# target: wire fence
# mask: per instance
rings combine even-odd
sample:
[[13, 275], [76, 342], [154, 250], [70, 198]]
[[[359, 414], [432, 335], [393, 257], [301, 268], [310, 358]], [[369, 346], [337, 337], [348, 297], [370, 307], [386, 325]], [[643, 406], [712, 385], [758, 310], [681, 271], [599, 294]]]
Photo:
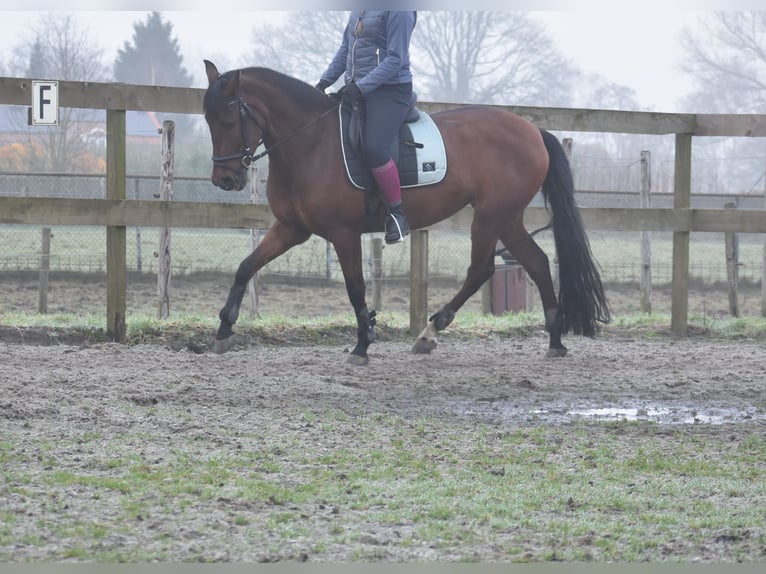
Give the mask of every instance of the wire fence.
[[[175, 278], [207, 273], [220, 274], [228, 284], [242, 259], [250, 253], [257, 239], [257, 231], [229, 229], [194, 229], [174, 228], [172, 232], [172, 273]], [[51, 230], [49, 268], [52, 273], [99, 275], [106, 272], [106, 231], [100, 226], [58, 226]], [[265, 266], [260, 274], [269, 281], [323, 281], [342, 285], [342, 274], [332, 247], [320, 238], [314, 237]], [[106, 177], [94, 175], [0, 173], [0, 195], [10, 196], [81, 198], [105, 198]], [[590, 243], [605, 283], [631, 286], [639, 283], [641, 274], [640, 234], [636, 232], [610, 232], [589, 232]], [[16, 273], [39, 271], [41, 264], [42, 226], [24, 225], [1, 225], [0, 231], [0, 276], [3, 284], [10, 283]], [[432, 278], [455, 286], [462, 282], [470, 260], [470, 238], [468, 233], [437, 231], [429, 235], [429, 272]], [[693, 233], [690, 254], [691, 280], [703, 286], [726, 282], [726, 258], [723, 234]], [[225, 192], [213, 186], [207, 178], [189, 178], [175, 177], [172, 200], [179, 201], [248, 203], [265, 201], [260, 194], [247, 192]], [[158, 272], [159, 228], [128, 227], [128, 271], [151, 278]], [[739, 276], [741, 282], [756, 284], [762, 280], [763, 236], [754, 234], [739, 234]], [[655, 286], [669, 285], [672, 278], [672, 233], [653, 233], [652, 238], [652, 281]], [[400, 282], [409, 275], [410, 253], [406, 245], [386, 248], [380, 265], [383, 281]], [[577, 202], [584, 207], [639, 207], [639, 193], [609, 192], [577, 192]], [[763, 208], [763, 195], [706, 194], [693, 196], [692, 207], [722, 207], [731, 201], [744, 208]], [[159, 177], [129, 175], [126, 187], [128, 199], [157, 200], [160, 186]], [[555, 264], [555, 250], [551, 233], [547, 231], [534, 237]], [[373, 266], [372, 241], [365, 240], [362, 247], [366, 274], [371, 275]], [[672, 194], [652, 195], [652, 207], [672, 207]], [[263, 189], [263, 173], [256, 172], [256, 189]], [[538, 194], [532, 205], [542, 206], [542, 199]]]

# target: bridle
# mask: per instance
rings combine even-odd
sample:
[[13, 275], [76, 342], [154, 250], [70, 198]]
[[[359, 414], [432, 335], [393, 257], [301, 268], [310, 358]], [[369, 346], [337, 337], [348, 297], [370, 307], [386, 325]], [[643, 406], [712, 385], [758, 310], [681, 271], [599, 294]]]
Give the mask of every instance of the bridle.
[[[244, 100], [240, 94], [237, 98], [227, 103], [226, 107], [237, 104], [239, 108], [240, 125], [242, 137], [242, 149], [238, 152], [220, 156], [213, 155], [211, 159], [215, 165], [239, 173], [242, 168], [247, 169], [256, 161], [266, 156], [279, 146], [297, 135], [332, 112], [338, 109], [340, 102], [307, 123], [294, 132], [258, 154], [254, 154], [254, 149], [250, 149], [247, 131], [247, 119], [251, 119], [261, 131], [261, 136], [254, 148], [256, 149], [264, 143], [263, 136], [266, 132], [266, 128], [258, 120], [257, 116], [251, 107]], [[236, 159], [240, 160], [241, 168], [234, 169], [225, 163]]]
[[246, 169], [255, 161], [267, 155], [273, 148], [264, 151], [254, 156], [254, 150], [250, 148], [247, 130], [247, 119], [250, 118], [261, 131], [261, 137], [256, 144], [256, 150], [263, 142], [263, 135], [265, 132], [265, 127], [260, 124], [255, 113], [240, 95], [237, 99], [232, 100], [224, 106], [228, 107], [238, 103], [239, 108], [240, 126], [242, 137], [242, 146], [241, 151], [230, 154], [219, 156], [213, 155], [211, 159], [217, 166], [237, 172], [241, 169], [234, 169], [225, 163], [236, 159], [240, 160], [241, 166]]

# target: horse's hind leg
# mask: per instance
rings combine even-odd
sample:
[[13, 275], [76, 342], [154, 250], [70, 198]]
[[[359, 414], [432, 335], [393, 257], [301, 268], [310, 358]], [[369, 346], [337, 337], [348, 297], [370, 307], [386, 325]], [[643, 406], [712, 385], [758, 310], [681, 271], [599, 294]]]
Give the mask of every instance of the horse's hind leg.
[[220, 354], [228, 351], [233, 346], [234, 338], [233, 326], [237, 321], [244, 294], [248, 283], [259, 269], [294, 246], [304, 242], [312, 235], [306, 231], [287, 226], [277, 221], [271, 227], [253, 252], [241, 262], [235, 276], [234, 282], [230, 290], [226, 303], [219, 313], [220, 322], [213, 351]]
[[545, 324], [550, 338], [549, 347], [546, 357], [562, 357], [566, 355], [567, 349], [561, 342], [561, 326], [557, 316], [558, 302], [552, 279], [548, 257], [525, 229], [523, 224], [519, 223], [503, 231], [500, 235], [500, 239], [508, 250], [524, 269], [538, 288], [545, 315]]
[[437, 345], [437, 332], [446, 328], [453, 320], [457, 312], [471, 296], [475, 294], [494, 272], [494, 247], [498, 238], [490, 231], [490, 227], [480, 223], [475, 215], [471, 233], [471, 261], [466, 278], [461, 288], [452, 300], [429, 318], [429, 323], [416, 340], [412, 348], [413, 353], [421, 354], [430, 353]]

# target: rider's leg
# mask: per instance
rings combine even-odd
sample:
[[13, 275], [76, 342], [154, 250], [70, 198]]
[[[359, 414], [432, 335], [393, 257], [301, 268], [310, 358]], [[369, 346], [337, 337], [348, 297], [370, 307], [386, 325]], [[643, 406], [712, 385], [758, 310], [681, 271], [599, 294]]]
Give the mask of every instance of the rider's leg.
[[386, 220], [386, 227], [385, 240], [387, 244], [392, 244], [402, 242], [409, 232], [409, 227], [402, 207], [400, 180], [397, 167], [391, 158], [388, 162], [381, 166], [371, 168], [372, 174], [389, 208], [391, 218]]
[[411, 106], [412, 83], [384, 85], [365, 95], [365, 131], [364, 144], [367, 164], [389, 208], [391, 217], [386, 220], [386, 243], [397, 243], [402, 241], [410, 230], [404, 214], [401, 195], [401, 186], [397, 167], [392, 158], [392, 150], [398, 143], [398, 135], [399, 129]]

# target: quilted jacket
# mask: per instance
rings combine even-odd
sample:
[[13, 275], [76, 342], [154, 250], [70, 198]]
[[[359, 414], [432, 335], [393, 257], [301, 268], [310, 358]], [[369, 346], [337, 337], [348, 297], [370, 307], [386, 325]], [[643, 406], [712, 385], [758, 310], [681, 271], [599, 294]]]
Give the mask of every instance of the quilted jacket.
[[321, 78], [333, 83], [345, 73], [345, 84], [354, 81], [359, 87], [363, 95], [384, 84], [398, 84], [412, 81], [409, 54], [409, 44], [416, 21], [417, 13], [413, 11], [380, 11], [362, 10], [351, 12], [348, 23], [344, 31], [342, 43], [326, 71], [322, 74]]

